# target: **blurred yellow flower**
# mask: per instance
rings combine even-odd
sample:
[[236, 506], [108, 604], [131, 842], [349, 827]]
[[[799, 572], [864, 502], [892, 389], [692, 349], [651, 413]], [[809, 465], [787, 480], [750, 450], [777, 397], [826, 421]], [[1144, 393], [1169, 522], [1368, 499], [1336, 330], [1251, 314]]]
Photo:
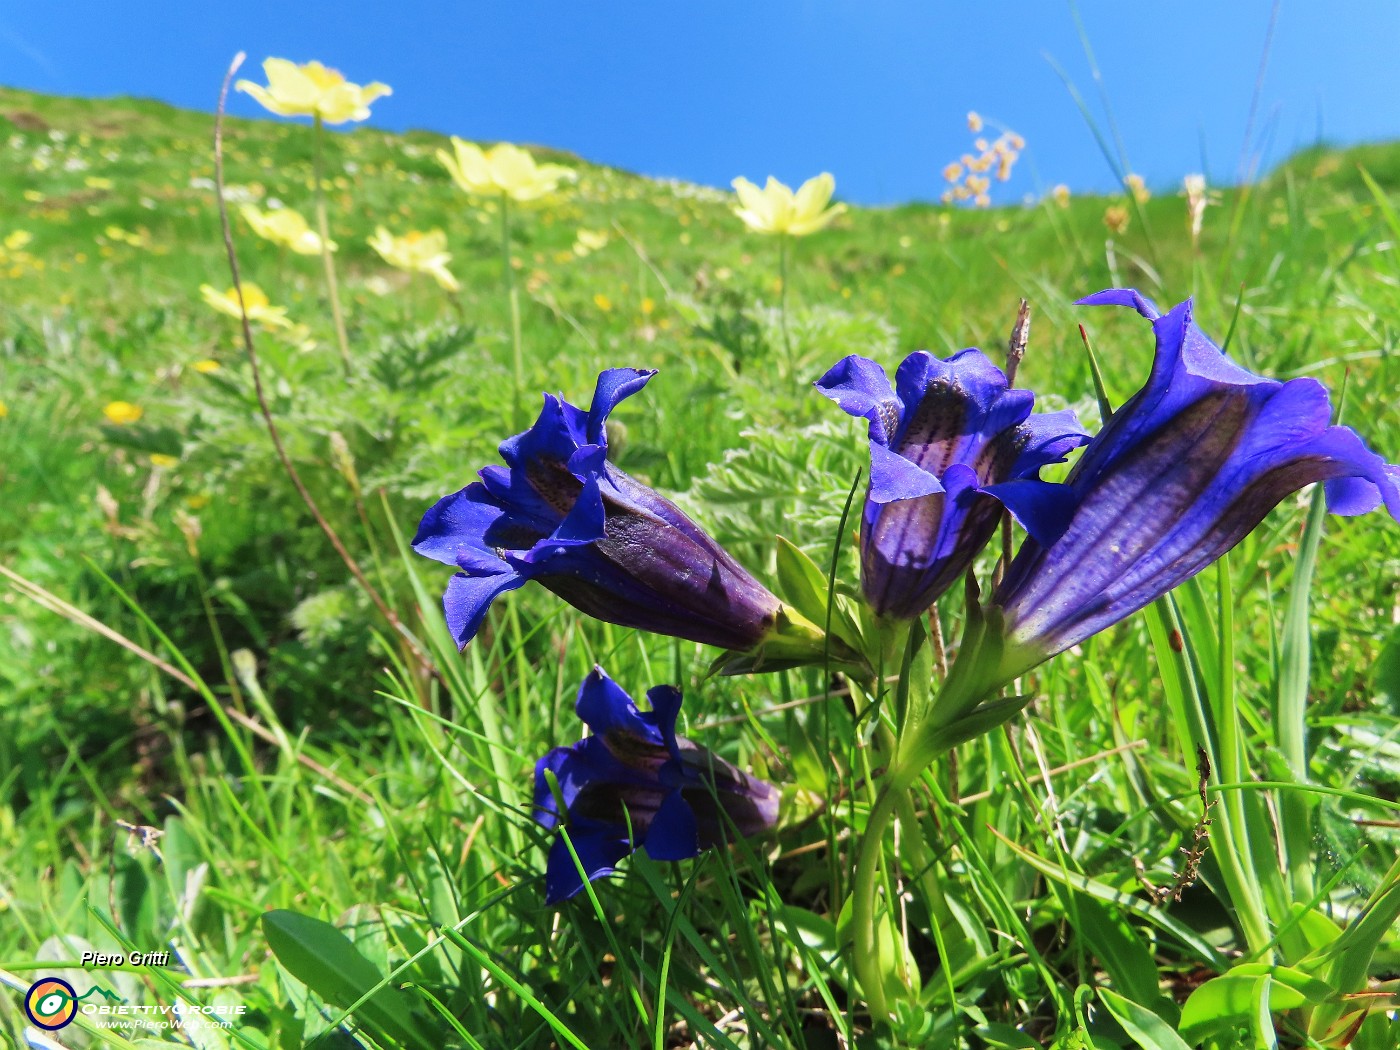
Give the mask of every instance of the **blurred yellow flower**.
[[1130, 221], [1130, 215], [1126, 207], [1119, 205], [1111, 205], [1104, 210], [1103, 221], [1110, 232], [1121, 235], [1128, 228]]
[[328, 124], [339, 124], [351, 121], [363, 121], [370, 116], [369, 105], [379, 97], [393, 94], [389, 86], [377, 82], [362, 86], [347, 81], [340, 72], [315, 61], [300, 66], [286, 59], [267, 58], [262, 65], [269, 84], [265, 87], [246, 80], [238, 80], [235, 89], [248, 93], [265, 108], [278, 115], [318, 117]]
[[99, 190], [109, 190], [113, 188], [114, 184], [113, 180], [107, 177], [95, 176], [87, 176], [84, 180], [84, 184], [87, 188]]
[[845, 203], [827, 207], [835, 187], [834, 177], [828, 173], [822, 173], [803, 183], [796, 192], [770, 175], [763, 190], [742, 176], [734, 179], [732, 185], [738, 196], [740, 206], [734, 209], [735, 214], [750, 228], [759, 232], [803, 236], [820, 230], [847, 209]]
[[612, 303], [609, 297], [602, 293], [598, 293], [594, 295], [593, 300], [596, 307], [603, 312], [608, 312], [612, 310]]
[[[243, 204], [240, 212], [257, 235], [273, 243], [299, 254], [308, 255], [319, 255], [322, 251], [322, 242], [320, 236], [310, 228], [305, 218], [298, 212], [290, 208], [262, 211], [252, 204]], [[336, 243], [332, 241], [327, 245], [332, 252], [337, 249]]]
[[975, 134], [981, 131], [984, 125], [983, 118], [975, 111], [970, 111], [967, 115], [967, 124], [969, 131]]
[[32, 242], [33, 238], [29, 232], [22, 230], [15, 230], [6, 236], [3, 242], [5, 249], [12, 251], [17, 251], [22, 249]]
[[194, 370], [202, 374], [208, 374], [216, 372], [220, 370], [222, 366], [217, 360], [211, 359], [202, 359], [193, 363]]
[[121, 400], [115, 400], [107, 404], [103, 410], [104, 415], [108, 421], [116, 425], [126, 425], [134, 423], [140, 420], [143, 414], [143, 410], [140, 406]]
[[460, 287], [459, 282], [446, 267], [452, 256], [446, 249], [446, 235], [440, 228], [424, 232], [412, 230], [401, 236], [393, 236], [381, 225], [368, 240], [369, 245], [390, 265], [405, 271], [428, 274], [444, 289], [456, 292]]
[[1069, 187], [1065, 184], [1057, 184], [1051, 191], [1051, 197], [1055, 204], [1061, 208], [1068, 208], [1070, 202], [1071, 194]]
[[649, 315], [653, 313], [655, 309], [655, 301], [649, 297], [645, 297], [641, 300], [640, 308], [643, 315]]
[[178, 465], [179, 461], [178, 457], [161, 453], [151, 453], [148, 458], [150, 463], [153, 467], [165, 469], [173, 468]]
[[2, 401], [0, 401], [0, 419], [4, 419], [8, 416], [9, 412], [7, 405]]
[[453, 154], [439, 148], [436, 155], [457, 185], [466, 193], [480, 195], [503, 195], [520, 202], [535, 200], [553, 192], [561, 182], [576, 180], [578, 174], [568, 167], [549, 163], [539, 164], [528, 151], [509, 143], [501, 143], [487, 150], [454, 136], [452, 140]]
[[604, 247], [608, 243], [609, 237], [605, 231], [596, 231], [580, 228], [577, 233], [575, 242], [572, 248], [573, 254], [579, 257], [583, 257]]
[[953, 162], [945, 166], [942, 173], [945, 180], [951, 183], [959, 181], [965, 172], [961, 163]]
[[1125, 184], [1139, 205], [1149, 200], [1151, 195], [1145, 184], [1144, 180], [1139, 174], [1131, 173], [1125, 177]]
[[[246, 309], [249, 320], [270, 327], [291, 328], [292, 322], [287, 318], [285, 307], [272, 307], [268, 298], [258, 285], [245, 281], [242, 285], [242, 304]], [[242, 315], [238, 293], [233, 287], [221, 293], [207, 283], [199, 287], [204, 301], [215, 310], [232, 318], [241, 319]]]

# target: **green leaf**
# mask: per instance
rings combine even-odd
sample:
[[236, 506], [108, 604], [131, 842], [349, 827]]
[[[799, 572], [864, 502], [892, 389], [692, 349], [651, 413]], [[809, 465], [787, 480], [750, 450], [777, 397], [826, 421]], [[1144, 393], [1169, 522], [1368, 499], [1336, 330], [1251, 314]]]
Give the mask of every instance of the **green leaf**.
[[1388, 635], [1375, 662], [1372, 677], [1372, 689], [1384, 703], [1392, 714], [1400, 715], [1400, 625], [1396, 625]]
[[[1256, 1027], [1262, 1001], [1271, 1012], [1322, 1005], [1332, 1000], [1333, 991], [1330, 985], [1297, 969], [1271, 966], [1261, 963], [1246, 963], [1235, 967], [1225, 974], [1208, 981], [1194, 991], [1183, 1006], [1180, 1033], [1189, 1042], [1196, 1042], [1229, 1028], [1244, 1025]], [[1267, 986], [1261, 990], [1261, 982], [1267, 982]]]
[[[1133, 1006], [1142, 1009], [1164, 1021], [1177, 1019], [1176, 1007], [1160, 993], [1158, 973], [1151, 951], [1135, 929], [1106, 906], [1086, 894], [1078, 894], [1073, 904], [1078, 919], [1075, 926], [1116, 987], [1121, 988]], [[1068, 895], [1067, 888], [1056, 886], [1056, 893]]]
[[853, 650], [860, 651], [862, 647], [862, 634], [851, 609], [851, 603], [842, 595], [830, 593], [827, 574], [801, 549], [782, 536], [777, 536], [777, 551], [776, 562], [778, 581], [782, 597], [818, 628], [826, 624], [828, 617], [828, 595], [831, 601], [831, 632]]
[[777, 536], [776, 566], [778, 581], [782, 597], [812, 622], [818, 624], [825, 623], [827, 602], [827, 583], [825, 575], [813, 560], [783, 536]]
[[384, 977], [354, 946], [340, 930], [328, 923], [290, 911], [276, 910], [262, 915], [262, 927], [270, 948], [281, 964], [295, 977], [333, 1006], [343, 1009], [354, 1007], [355, 1019], [399, 1043], [430, 1048], [437, 1044], [425, 1033], [412, 1013], [409, 998], [397, 989], [384, 985]]
[[1138, 1046], [1145, 1050], [1191, 1050], [1191, 1046], [1159, 1016], [1151, 1010], [1107, 988], [1098, 988], [1097, 995], [1100, 1000]]

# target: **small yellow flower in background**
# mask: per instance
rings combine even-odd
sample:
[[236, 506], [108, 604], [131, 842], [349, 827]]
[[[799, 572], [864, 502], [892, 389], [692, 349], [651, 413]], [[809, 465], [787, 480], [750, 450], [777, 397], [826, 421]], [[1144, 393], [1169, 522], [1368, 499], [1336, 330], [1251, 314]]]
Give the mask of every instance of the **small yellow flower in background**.
[[975, 111], [970, 111], [967, 115], [967, 124], [969, 131], [975, 134], [981, 131], [984, 125], [982, 117]]
[[593, 302], [598, 309], [604, 312], [608, 312], [612, 310], [612, 303], [609, 297], [602, 293], [596, 293], [593, 298]]
[[393, 236], [381, 225], [368, 240], [369, 245], [389, 264], [404, 271], [429, 274], [443, 289], [456, 292], [461, 286], [447, 267], [452, 257], [446, 250], [446, 235], [440, 228], [424, 232], [412, 230], [401, 236]]
[[953, 162], [945, 166], [942, 173], [945, 181], [952, 183], [958, 182], [962, 177], [964, 173], [963, 165], [957, 162]]
[[115, 425], [127, 425], [135, 423], [142, 418], [143, 410], [140, 406], [121, 400], [115, 400], [107, 404], [103, 409], [103, 413], [107, 420]]
[[1050, 195], [1055, 204], [1061, 208], [1068, 208], [1071, 197], [1071, 192], [1069, 188], [1066, 184], [1057, 184], [1051, 191]]
[[151, 453], [148, 458], [151, 466], [162, 469], [169, 469], [178, 465], [179, 461], [179, 457], [161, 453]]
[[109, 178], [100, 176], [88, 176], [84, 179], [84, 183], [87, 188], [99, 190], [109, 190], [113, 188], [114, 184], [113, 180]]
[[0, 419], [4, 419], [8, 416], [9, 412], [7, 405], [2, 401], [0, 401]]
[[1130, 173], [1125, 178], [1124, 182], [1138, 204], [1144, 204], [1149, 200], [1151, 195], [1142, 177], [1134, 173]]
[[33, 189], [28, 189], [23, 192], [23, 197], [27, 202], [34, 203], [41, 203], [48, 198], [43, 192]]
[[[320, 236], [310, 228], [305, 218], [298, 212], [290, 208], [262, 211], [252, 204], [241, 205], [241, 213], [257, 235], [273, 243], [299, 254], [308, 255], [318, 255], [322, 253], [322, 242]], [[337, 250], [337, 244], [332, 241], [327, 245], [331, 251]]]
[[452, 140], [453, 154], [439, 148], [437, 157], [459, 188], [472, 195], [504, 195], [519, 202], [536, 200], [556, 190], [561, 182], [574, 181], [578, 173], [567, 167], [551, 163], [539, 164], [529, 152], [510, 143], [501, 143], [487, 150], [454, 136]]
[[824, 172], [803, 183], [796, 192], [770, 175], [763, 190], [742, 176], [734, 179], [732, 185], [738, 196], [740, 206], [733, 211], [749, 228], [759, 232], [802, 236], [821, 230], [847, 209], [844, 202], [828, 207], [835, 185], [833, 175]]
[[[269, 299], [259, 286], [251, 282], [243, 282], [242, 287], [242, 304], [250, 321], [269, 327], [291, 328], [292, 322], [286, 317], [286, 308], [272, 306]], [[237, 319], [242, 317], [238, 292], [233, 287], [221, 293], [207, 283], [199, 287], [204, 301], [215, 310], [227, 316]]]
[[32, 242], [33, 238], [31, 234], [27, 231], [21, 230], [15, 230], [6, 236], [3, 242], [4, 248], [10, 251], [18, 251], [23, 249]]
[[1187, 174], [1182, 182], [1187, 199], [1188, 227], [1193, 245], [1198, 241], [1202, 228], [1204, 212], [1208, 204], [1207, 186], [1204, 174]]
[[1130, 214], [1127, 208], [1121, 205], [1111, 205], [1105, 209], [1103, 217], [1104, 223], [1111, 233], [1120, 235], [1125, 232], [1129, 225], [1130, 219]]
[[362, 86], [347, 81], [339, 71], [328, 68], [316, 61], [298, 65], [286, 59], [267, 58], [262, 65], [269, 84], [265, 87], [246, 80], [239, 80], [235, 85], [237, 90], [248, 93], [265, 108], [278, 115], [320, 117], [326, 124], [339, 124], [351, 121], [363, 121], [370, 116], [369, 105], [379, 97], [393, 94], [389, 86], [377, 82]]
[[640, 307], [642, 314], [649, 316], [655, 311], [655, 301], [649, 297], [644, 297], [641, 302]]
[[115, 225], [109, 225], [104, 228], [103, 235], [106, 239], [138, 248], [148, 248], [150, 244], [149, 231], [143, 227], [136, 231], [130, 231]]
[[201, 374], [210, 374], [219, 371], [222, 366], [217, 360], [211, 359], [202, 359], [193, 363], [192, 367], [197, 372]]
[[596, 231], [580, 228], [577, 233], [575, 242], [572, 247], [573, 254], [578, 257], [583, 257], [606, 246], [609, 240], [609, 235], [604, 231]]

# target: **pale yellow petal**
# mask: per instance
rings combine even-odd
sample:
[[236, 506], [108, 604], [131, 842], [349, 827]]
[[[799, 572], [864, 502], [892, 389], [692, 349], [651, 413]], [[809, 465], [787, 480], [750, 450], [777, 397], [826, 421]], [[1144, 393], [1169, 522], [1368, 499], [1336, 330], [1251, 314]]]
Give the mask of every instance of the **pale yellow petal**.
[[823, 229], [832, 221], [840, 215], [846, 212], [847, 208], [844, 203], [838, 203], [825, 211], [809, 218], [796, 218], [789, 226], [787, 232], [793, 236], [803, 236]]
[[454, 155], [449, 159], [440, 151], [439, 158], [448, 169], [454, 180], [461, 189], [472, 194], [487, 194], [500, 192], [491, 177], [491, 167], [480, 147], [453, 136]]
[[247, 80], [241, 80], [236, 83], [236, 88], [250, 95], [265, 108], [277, 115], [289, 116], [305, 115], [311, 111], [289, 107], [263, 87]]
[[794, 212], [794, 195], [791, 188], [770, 175], [764, 187], [763, 195], [766, 202], [771, 225], [775, 232], [786, 232], [791, 224]]
[[759, 232], [775, 232], [772, 226], [772, 217], [767, 198], [763, 190], [745, 178], [739, 177], [733, 180], [731, 184], [736, 191], [741, 207], [735, 209], [735, 214], [749, 227]]
[[829, 173], [824, 172], [805, 181], [796, 193], [794, 200], [794, 220], [799, 221], [809, 221], [818, 215], [830, 200], [835, 188], [834, 177]]

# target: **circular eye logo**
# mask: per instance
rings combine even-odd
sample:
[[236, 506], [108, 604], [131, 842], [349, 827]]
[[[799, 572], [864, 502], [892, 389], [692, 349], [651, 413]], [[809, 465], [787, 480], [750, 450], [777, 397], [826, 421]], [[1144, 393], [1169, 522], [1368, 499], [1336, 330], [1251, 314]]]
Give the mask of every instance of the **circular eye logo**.
[[29, 1020], [39, 1028], [50, 1031], [63, 1028], [72, 1022], [77, 1012], [77, 996], [72, 986], [64, 980], [53, 978], [44, 978], [33, 984], [25, 996], [24, 1007]]

